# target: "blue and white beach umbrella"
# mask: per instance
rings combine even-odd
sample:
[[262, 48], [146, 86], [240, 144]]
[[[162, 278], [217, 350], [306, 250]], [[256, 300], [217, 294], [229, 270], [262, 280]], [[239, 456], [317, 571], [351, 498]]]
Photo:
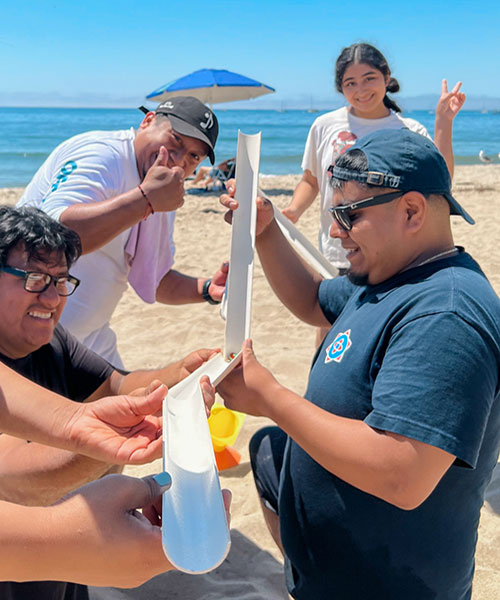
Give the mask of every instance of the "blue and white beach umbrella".
[[227, 70], [207, 69], [201, 69], [164, 85], [146, 96], [147, 101], [160, 102], [175, 96], [186, 95], [194, 96], [206, 104], [214, 104], [254, 98], [266, 94], [276, 92], [273, 88], [245, 76]]

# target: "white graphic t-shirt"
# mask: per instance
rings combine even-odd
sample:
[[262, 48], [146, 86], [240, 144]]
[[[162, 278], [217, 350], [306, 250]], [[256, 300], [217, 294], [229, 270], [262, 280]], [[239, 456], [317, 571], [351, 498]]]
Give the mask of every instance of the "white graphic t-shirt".
[[321, 197], [321, 206], [319, 240], [319, 249], [326, 258], [338, 268], [350, 266], [339, 241], [331, 238], [329, 232], [332, 220], [328, 209], [332, 204], [332, 190], [329, 183], [328, 167], [335, 162], [336, 158], [350, 147], [359, 139], [374, 131], [381, 129], [390, 129], [407, 128], [431, 139], [426, 129], [418, 122], [409, 118], [404, 118], [392, 111], [389, 116], [378, 119], [365, 119], [354, 116], [348, 110], [346, 106], [318, 117], [314, 122], [309, 132], [302, 162], [302, 170], [308, 169], [317, 180]]

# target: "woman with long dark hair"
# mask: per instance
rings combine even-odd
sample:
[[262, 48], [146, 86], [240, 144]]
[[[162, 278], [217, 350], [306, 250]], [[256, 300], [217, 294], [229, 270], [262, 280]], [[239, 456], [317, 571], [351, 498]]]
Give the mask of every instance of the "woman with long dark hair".
[[[330, 262], [342, 270], [349, 266], [338, 240], [333, 240], [329, 234], [331, 219], [328, 209], [331, 205], [332, 192], [329, 186], [328, 167], [335, 162], [336, 158], [360, 138], [377, 129], [407, 128], [430, 138], [426, 128], [416, 120], [400, 116], [401, 109], [388, 94], [400, 91], [399, 83], [392, 75], [386, 59], [378, 49], [366, 43], [358, 43], [343, 49], [336, 61], [335, 84], [337, 91], [343, 94], [348, 105], [318, 117], [313, 124], [309, 133], [302, 162], [303, 176], [295, 191], [290, 205], [282, 211], [292, 222], [297, 222], [301, 215], [313, 202], [319, 191], [321, 195], [321, 219], [319, 239], [319, 249]], [[460, 90], [460, 82], [448, 93], [446, 80], [443, 80], [441, 94], [436, 110], [434, 141], [447, 163], [449, 171], [453, 176], [452, 121], [465, 102], [465, 96]]]

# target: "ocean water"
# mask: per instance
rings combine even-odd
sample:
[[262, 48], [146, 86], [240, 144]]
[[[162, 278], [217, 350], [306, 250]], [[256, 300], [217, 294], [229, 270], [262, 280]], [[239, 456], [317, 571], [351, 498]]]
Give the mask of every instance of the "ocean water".
[[[139, 126], [142, 114], [136, 109], [70, 109], [48, 108], [0, 108], [0, 187], [25, 186], [53, 148], [62, 141], [75, 134], [97, 129], [112, 130]], [[216, 159], [220, 161], [235, 155], [238, 128], [248, 135], [262, 130], [262, 142], [260, 170], [261, 174], [294, 174], [301, 173], [300, 165], [307, 134], [312, 123], [322, 112], [312, 113], [298, 110], [281, 112], [268, 110], [226, 110], [216, 109], [220, 125], [220, 134], [216, 150]], [[481, 149], [496, 162], [500, 162], [500, 113], [484, 113], [472, 111], [463, 111], [455, 118], [454, 131], [454, 149], [456, 164], [479, 164], [478, 154]], [[434, 113], [427, 111], [409, 111], [404, 114], [421, 122], [433, 134]]]

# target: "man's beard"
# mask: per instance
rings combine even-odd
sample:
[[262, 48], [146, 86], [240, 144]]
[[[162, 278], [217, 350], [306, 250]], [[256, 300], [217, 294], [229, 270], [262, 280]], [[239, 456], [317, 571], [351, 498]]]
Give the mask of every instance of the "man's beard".
[[349, 269], [346, 274], [346, 276], [350, 282], [357, 286], [366, 286], [368, 283], [368, 274], [359, 274], [359, 275], [354, 273]]

